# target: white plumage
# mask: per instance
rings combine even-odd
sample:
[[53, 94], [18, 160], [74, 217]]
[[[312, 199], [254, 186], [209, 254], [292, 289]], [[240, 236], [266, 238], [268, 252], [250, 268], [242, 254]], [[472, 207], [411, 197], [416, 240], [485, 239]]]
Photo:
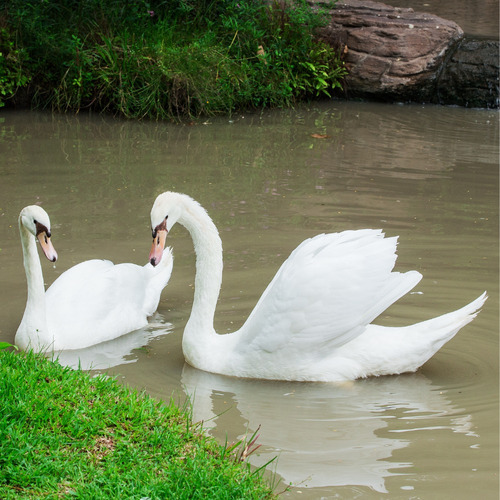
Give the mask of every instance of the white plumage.
[[65, 272], [45, 291], [41, 266], [36, 247], [35, 237], [37, 237], [48, 260], [55, 261], [57, 256], [50, 239], [50, 219], [41, 207], [33, 205], [22, 209], [19, 218], [19, 223], [28, 288], [28, 297], [24, 315], [15, 337], [15, 343], [22, 349], [30, 348], [36, 351], [78, 349], [110, 340], [145, 326], [148, 318], [157, 308], [162, 290], [169, 281], [173, 265], [173, 257], [169, 247], [164, 252], [165, 264], [155, 268], [149, 263], [144, 266], [127, 263], [115, 265], [107, 260], [89, 260], [76, 265]]
[[154, 266], [160, 262], [166, 235], [176, 222], [185, 226], [192, 236], [196, 253], [196, 275], [193, 308], [183, 334], [183, 353], [189, 364], [206, 371], [239, 377], [307, 381], [334, 381], [415, 371], [461, 328], [472, 320], [486, 299], [486, 293], [462, 309], [428, 321], [405, 327], [384, 327], [370, 324], [376, 317], [418, 283], [422, 276], [416, 270], [403, 273], [394, 272], [397, 238], [385, 238], [381, 230], [361, 230], [319, 235], [305, 241], [297, 247], [283, 264], [241, 329], [231, 334], [218, 335], [212, 326], [222, 277], [222, 245], [217, 229], [204, 209], [188, 195], [167, 192], [158, 196], [150, 213], [154, 237], [150, 260]]

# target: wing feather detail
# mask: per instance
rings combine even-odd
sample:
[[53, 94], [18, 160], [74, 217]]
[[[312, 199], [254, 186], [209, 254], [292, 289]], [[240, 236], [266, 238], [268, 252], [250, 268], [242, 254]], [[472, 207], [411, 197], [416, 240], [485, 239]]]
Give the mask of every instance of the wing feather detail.
[[330, 351], [343, 345], [361, 334], [369, 323], [419, 282], [422, 276], [416, 270], [405, 273], [392, 272], [396, 261], [397, 237], [385, 238], [382, 230], [368, 229], [318, 235], [305, 241], [297, 247], [283, 264], [259, 300], [240, 332], [246, 341], [238, 344], [258, 351], [273, 352], [281, 350], [280, 356], [295, 355], [301, 351], [305, 359], [310, 354], [310, 345], [316, 346], [316, 351], [326, 349]]

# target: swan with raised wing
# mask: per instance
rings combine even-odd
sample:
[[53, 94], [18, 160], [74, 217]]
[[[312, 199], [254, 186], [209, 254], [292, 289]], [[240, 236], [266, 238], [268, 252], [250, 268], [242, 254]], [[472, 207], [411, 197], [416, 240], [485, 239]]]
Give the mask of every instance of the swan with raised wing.
[[89, 260], [76, 265], [59, 276], [45, 292], [42, 269], [36, 246], [37, 238], [46, 257], [54, 263], [57, 259], [57, 254], [51, 241], [51, 228], [49, 216], [44, 209], [36, 205], [24, 207], [19, 216], [19, 225], [28, 290], [27, 302], [23, 317], [15, 337], [17, 347], [38, 351], [79, 349], [113, 339], [146, 325], [148, 316], [152, 315], [157, 308], [162, 290], [169, 281], [173, 265], [173, 257], [169, 247], [163, 253], [164, 264], [154, 267], [149, 262], [144, 266], [127, 263], [115, 265], [107, 260]]
[[397, 237], [386, 238], [381, 230], [366, 229], [319, 235], [306, 240], [296, 248], [282, 265], [239, 331], [219, 336], [214, 329], [214, 316], [222, 278], [222, 245], [216, 226], [200, 204], [185, 194], [166, 192], [157, 197], [151, 211], [153, 245], [149, 257], [152, 265], [158, 265], [161, 261], [167, 234], [177, 222], [184, 226], [192, 236], [196, 255], [196, 270], [194, 300], [190, 317], [184, 329], [182, 347], [186, 361], [192, 366], [210, 372], [239, 377], [305, 381], [336, 381], [415, 371], [460, 329], [474, 318], [486, 299], [486, 292], [462, 309], [406, 327], [387, 327], [371, 324], [384, 310], [414, 287], [422, 277], [417, 271], [393, 272], [396, 259]]

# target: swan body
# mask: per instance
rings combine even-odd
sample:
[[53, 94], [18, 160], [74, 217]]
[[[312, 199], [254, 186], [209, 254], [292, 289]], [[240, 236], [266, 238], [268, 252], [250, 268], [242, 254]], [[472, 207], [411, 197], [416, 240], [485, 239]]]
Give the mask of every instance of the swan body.
[[166, 263], [156, 268], [149, 263], [144, 266], [127, 263], [115, 265], [107, 260], [89, 260], [76, 265], [65, 272], [45, 291], [41, 265], [36, 246], [37, 237], [47, 258], [54, 263], [58, 258], [51, 241], [50, 222], [49, 216], [41, 207], [34, 205], [23, 208], [19, 217], [19, 224], [28, 289], [27, 303], [22, 320], [15, 337], [15, 343], [22, 349], [32, 349], [36, 351], [79, 349], [110, 340], [145, 326], [149, 317], [155, 312], [163, 289], [169, 281], [173, 265], [173, 256], [168, 247], [163, 254]]
[[188, 195], [167, 192], [158, 196], [150, 213], [154, 239], [149, 261], [154, 265], [160, 262], [166, 236], [176, 222], [184, 225], [192, 237], [196, 253], [196, 271], [194, 300], [191, 314], [184, 331], [182, 345], [185, 358], [192, 366], [210, 372], [239, 377], [305, 381], [336, 381], [415, 371], [461, 328], [472, 320], [486, 299], [486, 293], [461, 309], [427, 321], [404, 327], [385, 327], [371, 324], [384, 310], [414, 287], [422, 277], [417, 271], [393, 272], [396, 259], [397, 237], [385, 238], [382, 231], [367, 229], [319, 235], [305, 241], [296, 248], [282, 265], [240, 330], [226, 335], [217, 335], [213, 326], [215, 310], [222, 279], [222, 245], [217, 229], [205, 210]]

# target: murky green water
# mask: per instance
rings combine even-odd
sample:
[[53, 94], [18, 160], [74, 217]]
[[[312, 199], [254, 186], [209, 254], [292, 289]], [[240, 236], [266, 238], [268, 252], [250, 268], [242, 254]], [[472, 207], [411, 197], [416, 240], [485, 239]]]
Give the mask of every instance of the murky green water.
[[[239, 328], [285, 257], [305, 238], [321, 232], [381, 226], [389, 235], [400, 235], [397, 270], [417, 269], [425, 276], [415, 290], [389, 309], [378, 321], [392, 325], [413, 323], [458, 308], [488, 289], [490, 297], [482, 312], [416, 374], [353, 382], [340, 385], [239, 380], [200, 372], [184, 364], [180, 345], [183, 327], [191, 309], [194, 274], [194, 254], [190, 237], [179, 225], [168, 237], [176, 255], [173, 276], [151, 326], [135, 335], [81, 353], [83, 361], [97, 367], [115, 364], [109, 371], [134, 387], [143, 388], [157, 398], [181, 400], [195, 392], [193, 412], [219, 440], [233, 440], [259, 428], [261, 448], [251, 461], [258, 466], [275, 456], [279, 459], [270, 467], [283, 482], [296, 485], [284, 498], [436, 498], [445, 499], [498, 498], [498, 245], [498, 113], [483, 110], [338, 102], [304, 106], [296, 110], [213, 119], [194, 126], [130, 122], [95, 116], [73, 117], [24, 112], [0, 113], [0, 340], [12, 342], [25, 305], [26, 289], [16, 217], [23, 206], [39, 202], [50, 214], [53, 226], [53, 241], [60, 257], [55, 268], [49, 262], [42, 262], [47, 285], [67, 268], [85, 259], [100, 257], [119, 262], [146, 263], [150, 245], [149, 212], [156, 195], [166, 189], [186, 192], [204, 204], [219, 228], [225, 251], [224, 280], [216, 318], [217, 331], [224, 333]], [[68, 355], [61, 358], [68, 363], [75, 361]], [[327, 135], [321, 140], [311, 134]]]

